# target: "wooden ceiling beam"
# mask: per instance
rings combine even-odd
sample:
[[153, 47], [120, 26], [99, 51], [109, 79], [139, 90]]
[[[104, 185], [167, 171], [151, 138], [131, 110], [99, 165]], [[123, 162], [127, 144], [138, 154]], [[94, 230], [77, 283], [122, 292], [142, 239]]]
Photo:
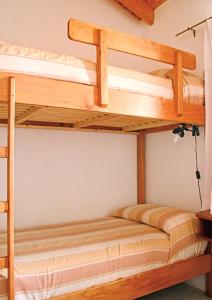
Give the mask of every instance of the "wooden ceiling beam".
[[147, 4], [154, 9], [155, 9], [161, 5], [168, 0], [146, 0], [146, 4]]
[[140, 20], [142, 19], [144, 21], [150, 25], [152, 25], [154, 22], [154, 9], [150, 6], [143, 0], [116, 0], [118, 3], [128, 10]]

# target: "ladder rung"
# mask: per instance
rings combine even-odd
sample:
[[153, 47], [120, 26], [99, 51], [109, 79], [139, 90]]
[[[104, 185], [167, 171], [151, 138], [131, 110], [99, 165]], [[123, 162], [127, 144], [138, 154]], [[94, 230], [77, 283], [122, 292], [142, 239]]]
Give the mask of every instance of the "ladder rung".
[[8, 211], [8, 202], [4, 201], [0, 201], [0, 213], [7, 213]]
[[6, 147], [0, 147], [0, 158], [7, 158], [8, 156], [8, 148]]
[[0, 257], [0, 269], [3, 269], [8, 267], [8, 257]]

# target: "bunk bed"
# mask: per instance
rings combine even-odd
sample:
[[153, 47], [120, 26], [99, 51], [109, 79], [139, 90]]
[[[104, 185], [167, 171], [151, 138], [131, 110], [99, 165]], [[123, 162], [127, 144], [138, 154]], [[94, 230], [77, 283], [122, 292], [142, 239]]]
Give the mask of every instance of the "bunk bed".
[[[138, 155], [138, 202], [145, 211], [145, 137], [147, 133], [169, 130], [180, 123], [204, 125], [205, 121], [205, 109], [201, 98], [203, 93], [198, 91], [196, 99], [193, 94], [185, 97], [183, 79], [183, 68], [194, 70], [196, 65], [195, 55], [140, 38], [98, 27], [75, 20], [69, 20], [68, 32], [70, 39], [97, 46], [97, 65], [68, 57], [57, 57], [53, 54], [10, 45], [0, 42], [0, 61], [4, 62], [0, 68], [0, 124], [4, 126], [8, 125], [8, 147], [0, 147], [0, 158], [7, 158], [7, 201], [0, 202], [0, 213], [8, 213], [7, 247], [7, 254], [0, 258], [0, 269], [8, 269], [8, 294], [10, 300], [14, 299], [15, 284], [14, 269], [14, 142], [15, 126], [19, 127], [73, 130], [103, 131], [133, 134], [137, 135]], [[207, 274], [207, 294], [212, 298], [212, 271], [210, 250], [204, 253], [205, 245], [197, 255], [159, 265], [156, 269], [144, 270], [138, 274], [133, 275], [101, 284], [74, 292], [56, 297], [55, 299], [109, 299], [132, 299], [175, 284], [184, 281], [201, 274]], [[157, 79], [152, 75], [145, 76], [137, 72], [130, 73], [125, 70], [109, 67], [107, 56], [108, 49], [124, 52], [165, 63], [173, 66], [173, 89], [170, 94], [170, 80]], [[158, 224], [152, 224], [150, 219], [135, 219], [118, 211], [111, 218], [117, 222], [126, 223], [133, 222], [133, 226], [156, 226], [157, 234], [162, 235], [165, 240], [169, 239], [169, 232]], [[156, 84], [157, 93], [145, 93], [143, 87], [149, 85], [148, 90], [152, 91]], [[20, 61], [14, 64], [12, 60], [19, 56]], [[41, 68], [36, 71], [36, 64], [41, 64]], [[54, 73], [53, 65], [57, 70], [61, 74]], [[197, 224], [193, 233], [196, 239]], [[85, 77], [85, 68], [90, 75]], [[35, 65], [29, 58], [36, 59]], [[164, 89], [167, 96], [167, 88], [169, 97], [164, 96]], [[44, 66], [48, 71], [41, 72]]]

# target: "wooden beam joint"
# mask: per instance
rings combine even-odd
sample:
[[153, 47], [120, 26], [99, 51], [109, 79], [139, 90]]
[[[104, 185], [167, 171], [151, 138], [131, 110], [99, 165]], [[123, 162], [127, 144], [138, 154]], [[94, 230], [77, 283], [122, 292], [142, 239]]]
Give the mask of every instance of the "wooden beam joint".
[[7, 213], [9, 209], [8, 202], [4, 201], [0, 201], [0, 213]]
[[6, 147], [0, 147], [0, 158], [8, 158], [8, 148]]
[[0, 269], [4, 269], [8, 267], [8, 257], [0, 257]]

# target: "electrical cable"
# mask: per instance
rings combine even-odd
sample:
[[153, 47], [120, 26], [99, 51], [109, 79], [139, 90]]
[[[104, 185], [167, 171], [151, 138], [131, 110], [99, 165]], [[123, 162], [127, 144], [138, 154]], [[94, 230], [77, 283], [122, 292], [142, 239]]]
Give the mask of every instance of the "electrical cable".
[[200, 135], [198, 126], [196, 125], [192, 125], [192, 129], [189, 129], [187, 125], [183, 123], [181, 123], [178, 127], [173, 129], [172, 133], [175, 134], [176, 134], [182, 138], [184, 137], [185, 133], [185, 131], [189, 131], [192, 132], [192, 136], [194, 136], [195, 140], [195, 148], [194, 146], [195, 158], [196, 169], [195, 173], [197, 181], [199, 196], [199, 198], [201, 206], [202, 208], [202, 197], [200, 183], [201, 175], [199, 170], [198, 161], [197, 140], [197, 136], [199, 136]]
[[197, 138], [196, 134], [194, 135], [195, 139], [195, 154], [196, 170], [196, 175], [198, 186], [199, 197], [201, 206], [202, 209], [202, 197], [201, 193], [200, 180], [201, 178], [199, 169], [198, 164], [198, 159], [197, 144]]

